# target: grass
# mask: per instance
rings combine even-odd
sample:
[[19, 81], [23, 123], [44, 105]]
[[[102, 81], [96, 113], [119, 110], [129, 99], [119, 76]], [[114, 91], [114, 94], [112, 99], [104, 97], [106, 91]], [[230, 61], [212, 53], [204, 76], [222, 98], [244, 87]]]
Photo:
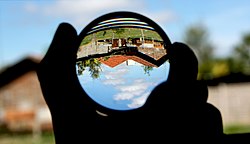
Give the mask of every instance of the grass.
[[[21, 134], [16, 134], [4, 133], [0, 134], [0, 144], [55, 144], [54, 137], [53, 133], [51, 132], [45, 132], [40, 136], [42, 137], [34, 137], [31, 133]], [[245, 133], [250, 133], [250, 125], [242, 125], [234, 124], [236, 125], [232, 125], [226, 126], [224, 128], [224, 133], [228, 134]]]
[[233, 125], [225, 126], [224, 129], [224, 133], [229, 134], [245, 133], [250, 133], [250, 125], [245, 125], [235, 124]]
[[41, 137], [35, 137], [31, 134], [30, 133], [28, 134], [1, 134], [0, 137], [0, 144], [55, 144], [54, 137], [53, 133], [51, 132], [46, 132], [41, 135]]
[[[97, 40], [112, 39], [114, 33], [114, 38], [138, 38], [142, 37], [142, 31], [145, 38], [147, 38], [162, 41], [162, 39], [160, 35], [155, 31], [151, 30], [148, 30], [136, 28], [120, 28], [118, 29], [111, 29], [107, 30], [99, 31], [95, 33], [94, 32], [95, 37]], [[87, 36], [82, 40], [81, 45], [83, 45], [87, 44], [92, 41], [93, 35], [94, 34], [91, 34]]]

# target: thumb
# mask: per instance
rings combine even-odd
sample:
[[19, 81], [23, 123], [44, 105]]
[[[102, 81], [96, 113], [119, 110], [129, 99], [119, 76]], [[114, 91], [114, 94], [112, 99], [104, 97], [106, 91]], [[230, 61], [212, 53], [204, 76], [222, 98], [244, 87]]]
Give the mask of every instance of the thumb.
[[198, 61], [196, 56], [193, 50], [187, 45], [183, 43], [177, 42], [176, 42], [172, 44], [168, 51], [169, 55], [170, 69], [169, 75], [169, 79], [174, 81], [181, 82], [188, 82], [193, 81], [197, 79], [198, 69]]
[[41, 63], [51, 65], [55, 65], [52, 67], [56, 67], [58, 66], [53, 64], [55, 64], [59, 64], [58, 62], [66, 61], [70, 60], [74, 61], [75, 57], [75, 52], [78, 47], [77, 46], [77, 33], [73, 26], [67, 23], [61, 23], [58, 27], [55, 33], [54, 37], [46, 54]]
[[75, 65], [75, 58], [77, 47], [78, 49], [77, 42], [77, 35], [76, 31], [71, 25], [66, 23], [61, 23], [63, 24], [60, 24], [55, 33], [54, 37], [48, 50], [46, 54], [40, 63], [37, 70], [38, 80], [39, 78], [41, 88], [45, 99], [49, 106], [51, 102], [55, 102], [59, 97], [60, 95], [64, 94], [67, 89], [67, 83], [70, 83], [72, 75]]

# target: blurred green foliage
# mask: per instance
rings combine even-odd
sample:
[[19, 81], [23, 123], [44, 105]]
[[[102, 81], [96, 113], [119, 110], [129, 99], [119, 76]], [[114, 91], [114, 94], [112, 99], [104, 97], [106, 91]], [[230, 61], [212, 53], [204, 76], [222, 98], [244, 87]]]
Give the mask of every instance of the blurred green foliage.
[[241, 41], [239, 44], [234, 47], [234, 51], [232, 56], [233, 64], [234, 67], [232, 67], [234, 71], [239, 71], [245, 74], [250, 74], [250, 32], [242, 36]]
[[101, 63], [98, 59], [94, 58], [91, 58], [91, 59], [80, 61], [79, 61], [76, 63], [78, 68], [78, 75], [82, 75], [86, 68], [89, 67], [89, 69], [88, 69], [92, 78], [95, 79], [99, 78], [100, 76], [100, 72], [102, 71], [101, 67]]
[[209, 80], [234, 73], [241, 73], [246, 75], [250, 75], [250, 32], [242, 36], [241, 40], [237, 45], [233, 46], [232, 45], [233, 50], [231, 54], [229, 56], [225, 57], [216, 57], [214, 51], [218, 47], [210, 41], [209, 34], [207, 29], [204, 25], [200, 24], [196, 24], [191, 26], [187, 28], [184, 34], [184, 41], [189, 47], [193, 49], [198, 59], [199, 63], [199, 68], [198, 79]]

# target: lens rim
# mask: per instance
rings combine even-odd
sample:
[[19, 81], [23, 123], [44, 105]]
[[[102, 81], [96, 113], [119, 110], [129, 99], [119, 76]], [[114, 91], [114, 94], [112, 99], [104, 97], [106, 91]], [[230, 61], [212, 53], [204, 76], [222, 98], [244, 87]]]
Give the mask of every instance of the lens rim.
[[141, 14], [135, 12], [125, 11], [118, 11], [116, 12], [111, 12], [98, 17], [88, 24], [81, 32], [78, 37], [79, 39], [79, 45], [82, 40], [87, 34], [94, 26], [98, 25], [98, 23], [102, 22], [108, 19], [120, 16], [122, 17], [126, 17], [139, 19], [143, 22], [145, 22], [149, 24], [150, 26], [154, 28], [157, 33], [161, 36], [164, 41], [164, 48], [166, 48], [170, 47], [172, 43], [171, 42], [169, 38], [162, 28], [155, 22], [149, 18]]

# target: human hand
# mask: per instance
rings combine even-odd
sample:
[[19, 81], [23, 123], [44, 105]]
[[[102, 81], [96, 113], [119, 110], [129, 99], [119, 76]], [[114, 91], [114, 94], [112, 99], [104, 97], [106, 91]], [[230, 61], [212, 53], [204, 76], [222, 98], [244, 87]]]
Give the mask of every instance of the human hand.
[[51, 44], [46, 54], [40, 63], [37, 72], [44, 98], [50, 110], [51, 114], [54, 133], [56, 143], [75, 143], [80, 141], [77, 139], [82, 137], [82, 133], [78, 133], [79, 130], [89, 130], [88, 133], [91, 133], [91, 126], [90, 121], [93, 122], [95, 118], [91, 116], [92, 112], [91, 106], [88, 102], [88, 97], [84, 97], [85, 93], [81, 92], [77, 81], [75, 76], [74, 78], [75, 62], [75, 52], [79, 46], [78, 41], [78, 37], [76, 31], [70, 24], [66, 23], [61, 23], [57, 29]]
[[[189, 46], [183, 43], [175, 42], [168, 50], [170, 69], [168, 80], [157, 86], [152, 92], [144, 106], [144, 107], [150, 116], [151, 122], [155, 124], [150, 128], [159, 127], [163, 130], [161, 131], [168, 129], [167, 135], [171, 137], [182, 137], [191, 142], [198, 143], [218, 143], [222, 142], [224, 137], [223, 130], [222, 118], [219, 110], [211, 104], [207, 102], [208, 94], [208, 88], [205, 82], [197, 80], [198, 68], [198, 62], [195, 54]], [[179, 139], [181, 143], [183, 139]]]
[[[75, 62], [76, 56], [76, 52], [80, 44], [80, 40], [75, 29], [69, 24], [63, 23], [59, 25], [52, 42], [45, 56], [39, 65], [37, 72], [43, 94], [51, 113], [56, 143], [72, 143], [82, 141], [97, 141], [101, 139], [108, 142], [112, 137], [123, 138], [131, 128], [137, 127], [137, 130], [129, 133], [130, 137], [123, 141], [146, 141], [153, 140], [161, 142], [170, 140], [174, 137], [189, 137], [192, 141], [196, 139], [197, 135], [205, 137], [215, 137], [222, 134], [222, 127], [220, 114], [218, 110], [207, 102], [207, 88], [205, 84], [200, 82], [196, 79], [198, 71], [198, 62], [194, 53], [188, 46], [182, 43], [173, 43], [168, 51], [170, 66], [170, 73], [167, 81], [161, 84], [154, 89], [144, 105], [138, 109], [126, 111], [112, 111], [108, 117], [102, 117], [96, 113], [96, 108], [100, 105], [92, 101], [81, 87], [76, 76]], [[92, 139], [95, 135], [99, 138]], [[138, 138], [143, 135], [144, 139]]]

